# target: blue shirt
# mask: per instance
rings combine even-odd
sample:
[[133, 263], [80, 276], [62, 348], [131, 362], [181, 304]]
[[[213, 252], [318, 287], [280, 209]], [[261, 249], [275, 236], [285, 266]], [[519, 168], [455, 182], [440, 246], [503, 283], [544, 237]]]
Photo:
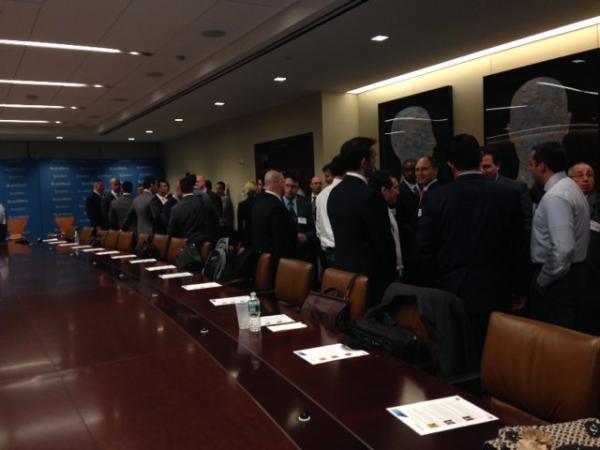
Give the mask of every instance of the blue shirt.
[[574, 181], [562, 171], [553, 175], [547, 182], [544, 188], [546, 192], [534, 214], [532, 226], [532, 236], [530, 249], [532, 262], [543, 265], [537, 281], [540, 286], [545, 287], [567, 274], [572, 264], [582, 262], [586, 259], [590, 229], [590, 211], [584, 194]]
[[286, 197], [284, 197], [284, 202], [286, 209], [290, 210], [290, 204], [291, 204], [296, 215], [297, 217], [298, 215], [297, 202], [295, 196], [293, 199], [289, 199]]

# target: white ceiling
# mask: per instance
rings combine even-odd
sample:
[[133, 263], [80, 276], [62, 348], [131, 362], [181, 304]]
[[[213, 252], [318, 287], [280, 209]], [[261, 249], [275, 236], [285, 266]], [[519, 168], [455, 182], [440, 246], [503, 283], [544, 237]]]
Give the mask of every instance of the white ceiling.
[[[600, 0], [530, 0], [526, 1], [456, 0], [443, 2], [427, 0], [409, 3], [399, 0], [163, 0], [0, 0], [0, 38], [33, 40], [109, 47], [147, 52], [153, 56], [118, 55], [0, 46], [0, 78], [82, 82], [111, 86], [105, 89], [14, 86], [0, 85], [0, 103], [37, 103], [79, 106], [78, 110], [28, 110], [0, 109], [0, 118], [61, 120], [61, 125], [0, 125], [0, 140], [47, 140], [61, 134], [67, 140], [122, 141], [133, 135], [138, 140], [164, 141], [195, 130], [281, 104], [311, 92], [347, 90], [450, 58], [600, 14]], [[383, 44], [374, 44], [368, 39], [375, 34], [387, 34], [391, 38]], [[203, 37], [202, 31], [223, 30], [227, 35], [217, 38]], [[275, 75], [286, 75], [289, 81], [282, 84], [271, 81]], [[224, 108], [213, 107], [215, 100], [226, 101]], [[159, 78], [146, 76], [150, 72], [163, 73]], [[184, 117], [184, 123], [173, 123], [174, 117]], [[154, 135], [144, 135], [146, 129], [156, 130]]]

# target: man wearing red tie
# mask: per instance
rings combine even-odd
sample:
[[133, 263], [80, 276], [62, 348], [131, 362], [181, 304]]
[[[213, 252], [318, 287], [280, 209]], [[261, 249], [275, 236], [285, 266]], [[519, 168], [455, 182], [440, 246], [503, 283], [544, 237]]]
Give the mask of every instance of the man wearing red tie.
[[427, 195], [430, 190], [436, 189], [439, 185], [437, 178], [438, 172], [438, 168], [437, 164], [433, 158], [429, 156], [423, 156], [417, 161], [415, 169], [417, 182], [419, 193], [419, 204], [417, 217], [418, 215], [419, 219], [422, 215], [423, 204]]

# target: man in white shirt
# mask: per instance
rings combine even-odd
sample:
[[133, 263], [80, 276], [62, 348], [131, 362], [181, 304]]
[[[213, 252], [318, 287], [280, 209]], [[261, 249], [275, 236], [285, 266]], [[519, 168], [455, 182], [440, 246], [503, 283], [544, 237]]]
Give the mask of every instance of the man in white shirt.
[[311, 192], [310, 200], [313, 218], [313, 220], [315, 219], [316, 209], [316, 199], [322, 188], [322, 182], [320, 177], [314, 176], [311, 180], [310, 184]]
[[329, 267], [333, 267], [335, 260], [335, 242], [333, 232], [327, 210], [327, 204], [330, 194], [334, 187], [338, 185], [343, 180], [344, 171], [338, 154], [327, 166], [332, 176], [332, 182], [319, 193], [316, 199], [316, 215], [315, 219], [316, 231], [324, 257], [325, 268]]
[[581, 295], [586, 282], [586, 270], [583, 264], [586, 258], [589, 239], [590, 213], [587, 201], [578, 185], [566, 175], [567, 163], [566, 152], [559, 143], [547, 143], [534, 147], [529, 158], [531, 173], [536, 183], [544, 187], [545, 192], [533, 217], [531, 244], [531, 258], [537, 269], [533, 279], [530, 297], [533, 318], [570, 328], [577, 328], [576, 317]]

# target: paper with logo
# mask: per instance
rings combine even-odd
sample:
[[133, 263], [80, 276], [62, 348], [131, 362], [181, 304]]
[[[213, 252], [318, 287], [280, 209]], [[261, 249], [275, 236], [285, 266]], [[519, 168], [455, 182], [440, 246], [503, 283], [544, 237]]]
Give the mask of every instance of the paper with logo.
[[162, 266], [146, 267], [145, 270], [153, 272], [154, 271], [160, 271], [172, 269], [176, 269], [177, 267], [174, 265], [160, 265]]
[[284, 314], [277, 315], [265, 316], [260, 317], [261, 326], [268, 326], [277, 325], [294, 322], [294, 320], [288, 316]]
[[135, 258], [138, 256], [134, 254], [126, 254], [124, 255], [112, 256], [111, 259], [119, 260], [120, 259], [128, 259]]
[[144, 259], [140, 259], [134, 260], [129, 261], [130, 264], [136, 264], [149, 263], [156, 262], [157, 260], [153, 258], [148, 258]]
[[388, 413], [389, 412], [420, 435], [426, 435], [483, 423], [498, 420], [498, 418], [464, 399], [459, 396], [451, 396], [427, 401], [387, 408]]
[[307, 325], [301, 322], [291, 322], [293, 323], [288, 323], [279, 325], [269, 326], [267, 327], [270, 331], [275, 332], [279, 332], [297, 329], [305, 328], [308, 326]]
[[86, 253], [95, 253], [100, 252], [105, 250], [105, 248], [101, 248], [95, 247], [97, 248], [92, 248], [84, 249], [83, 252]]
[[175, 273], [165, 274], [159, 275], [159, 278], [163, 279], [167, 279], [184, 278], [194, 276], [192, 273], [188, 272], [181, 272], [179, 273]]
[[118, 254], [121, 252], [114, 250], [109, 250], [111, 251], [106, 251], [95, 253], [98, 255], [103, 255], [101, 256], [108, 255], [113, 255]]
[[[251, 297], [248, 295], [243, 296], [229, 297], [224, 298], [212, 299], [208, 300], [215, 306], [220, 306], [237, 304], [242, 303], [247, 303]], [[188, 286], [194, 286], [193, 284]], [[210, 286], [213, 287], [218, 287], [216, 286]], [[187, 287], [183, 286], [185, 288]], [[209, 283], [204, 283], [207, 284]]]
[[311, 364], [314, 365], [345, 359], [368, 355], [369, 353], [363, 350], [354, 350], [340, 343], [330, 345], [294, 351], [294, 354], [302, 358]]

